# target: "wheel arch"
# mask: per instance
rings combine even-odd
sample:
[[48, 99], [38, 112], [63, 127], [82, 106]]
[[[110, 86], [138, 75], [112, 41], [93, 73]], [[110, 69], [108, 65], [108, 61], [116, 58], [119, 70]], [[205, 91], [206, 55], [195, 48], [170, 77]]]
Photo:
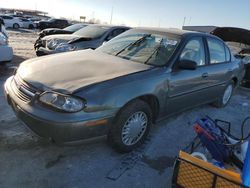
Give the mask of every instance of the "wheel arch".
[[159, 114], [159, 102], [158, 98], [154, 95], [150, 94], [146, 95], [144, 95], [137, 98], [138, 99], [143, 101], [147, 103], [150, 107], [152, 112], [153, 118], [153, 122], [155, 122]]
[[155, 95], [151, 94], [144, 94], [146, 95], [142, 95], [134, 98], [126, 102], [120, 109], [116, 115], [117, 116], [121, 110], [122, 109], [128, 105], [129, 104], [136, 100], [140, 100], [143, 101], [148, 104], [152, 112], [153, 118], [153, 122], [155, 123], [159, 114], [160, 105], [159, 104], [159, 100]]
[[238, 84], [238, 79], [235, 75], [233, 78], [232, 76], [232, 81], [234, 82], [234, 86], [237, 86]]
[[19, 28], [20, 26], [20, 24], [15, 22], [14, 24], [13, 22], [13, 28], [14, 28], [16, 24]]

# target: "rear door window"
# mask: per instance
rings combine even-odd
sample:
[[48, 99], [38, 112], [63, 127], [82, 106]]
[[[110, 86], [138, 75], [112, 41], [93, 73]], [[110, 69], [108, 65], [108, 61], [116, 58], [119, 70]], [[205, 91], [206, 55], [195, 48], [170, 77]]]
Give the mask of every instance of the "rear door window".
[[212, 64], [223, 63], [227, 61], [226, 57], [225, 48], [224, 44], [220, 41], [216, 39], [211, 38], [207, 38], [209, 52], [210, 58], [210, 64]]

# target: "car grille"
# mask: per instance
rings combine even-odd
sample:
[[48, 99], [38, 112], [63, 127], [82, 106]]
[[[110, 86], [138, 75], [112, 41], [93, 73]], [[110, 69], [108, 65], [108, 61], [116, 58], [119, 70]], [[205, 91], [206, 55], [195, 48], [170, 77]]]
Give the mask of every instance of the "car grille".
[[37, 91], [34, 87], [32, 87], [26, 83], [22, 80], [21, 79], [21, 78], [16, 75], [13, 80], [12, 83], [12, 88], [14, 92], [18, 98], [25, 102], [30, 102], [35, 95]]

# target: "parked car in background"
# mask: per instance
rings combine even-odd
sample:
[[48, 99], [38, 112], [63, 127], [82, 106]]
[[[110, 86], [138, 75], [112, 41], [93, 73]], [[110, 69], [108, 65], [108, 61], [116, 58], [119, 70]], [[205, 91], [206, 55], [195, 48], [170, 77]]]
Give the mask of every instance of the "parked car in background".
[[[212, 103], [219, 108], [227, 105], [235, 89], [241, 81], [244, 73], [244, 67], [242, 63], [233, 58], [227, 45], [220, 39], [212, 35], [207, 34], [155, 28], [139, 28], [130, 30], [116, 37], [96, 50], [83, 50], [53, 55], [46, 57], [27, 60], [21, 64], [15, 75], [9, 78], [4, 85], [8, 103], [12, 106], [17, 116], [32, 130], [40, 136], [51, 139], [59, 143], [72, 142], [97, 136], [108, 135], [108, 139], [114, 148], [122, 152], [128, 152], [142, 144], [148, 135], [152, 123], [177, 113], [201, 104]], [[93, 36], [103, 32], [97, 31]]]
[[37, 22], [37, 28], [41, 30], [49, 28], [58, 28], [62, 29], [70, 25], [68, 21], [64, 19], [56, 19], [52, 18], [48, 20], [46, 20], [48, 21], [44, 20]]
[[23, 27], [23, 23], [20, 19], [19, 17], [14, 17], [6, 15], [0, 15], [0, 16], [4, 21], [6, 29], [7, 28], [12, 28], [17, 29], [21, 27]]
[[36, 45], [36, 53], [38, 56], [59, 53], [63, 52], [80, 50], [85, 49], [92, 48], [90, 49], [95, 49], [102, 45], [104, 43], [110, 40], [120, 34], [126, 31], [131, 28], [124, 26], [120, 26], [98, 25], [89, 25], [77, 31], [72, 34], [56, 35], [47, 36], [42, 38], [39, 44]]
[[28, 29], [34, 29], [35, 27], [35, 26], [34, 22], [26, 18], [19, 18], [22, 22], [22, 27]]
[[24, 18], [25, 15], [19, 14], [5, 14], [12, 17]]
[[89, 25], [90, 24], [81, 23], [77, 23], [79, 24], [75, 24], [62, 29], [56, 28], [50, 28], [42, 30], [39, 34], [39, 38], [42, 38], [49, 35], [62, 34], [71, 34]]
[[10, 47], [8, 43], [8, 39], [1, 31], [0, 34], [0, 65], [7, 62], [11, 61], [13, 57], [13, 51], [12, 47]]
[[8, 38], [8, 36], [5, 26], [4, 20], [0, 17], [0, 32], [4, 35], [6, 35], [4, 36]]

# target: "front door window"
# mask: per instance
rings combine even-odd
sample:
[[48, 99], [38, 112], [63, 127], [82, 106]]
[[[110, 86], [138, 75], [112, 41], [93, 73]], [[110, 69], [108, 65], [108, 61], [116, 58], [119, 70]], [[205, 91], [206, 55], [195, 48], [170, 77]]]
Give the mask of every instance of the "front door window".
[[180, 60], [189, 60], [193, 61], [197, 63], [197, 66], [202, 66], [206, 64], [205, 61], [205, 52], [203, 42], [201, 38], [194, 38], [189, 41], [184, 48], [180, 56]]

